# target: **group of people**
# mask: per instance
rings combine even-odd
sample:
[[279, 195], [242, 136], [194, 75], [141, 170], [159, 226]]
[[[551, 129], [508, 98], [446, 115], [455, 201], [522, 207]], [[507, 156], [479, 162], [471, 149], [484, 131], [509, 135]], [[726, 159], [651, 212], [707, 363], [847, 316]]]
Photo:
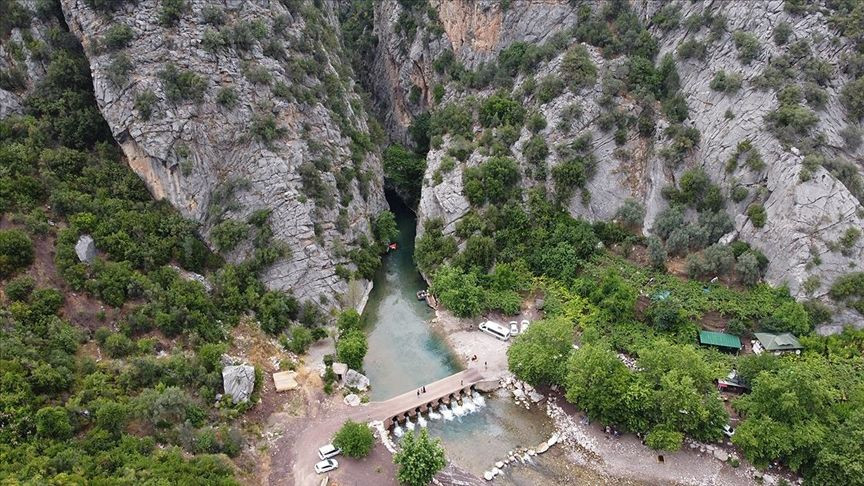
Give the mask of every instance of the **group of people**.
[[417, 390], [417, 396], [418, 396], [422, 393], [426, 393], [426, 389], [425, 386], [422, 386], [421, 388]]

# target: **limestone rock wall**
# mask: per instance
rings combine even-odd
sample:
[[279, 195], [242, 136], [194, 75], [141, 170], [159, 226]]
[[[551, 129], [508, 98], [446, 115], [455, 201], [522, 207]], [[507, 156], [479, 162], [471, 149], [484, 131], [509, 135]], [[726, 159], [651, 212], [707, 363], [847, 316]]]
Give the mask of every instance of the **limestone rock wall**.
[[[642, 139], [631, 129], [624, 144], [618, 147], [611, 132], [598, 127], [602, 76], [620, 69], [625, 57], [603, 58], [599, 49], [586, 45], [598, 70], [598, 83], [575, 94], [569, 90], [544, 104], [519, 96], [544, 116], [549, 124], [541, 132], [549, 147], [548, 169], [560, 163], [553, 147], [586, 133], [592, 135], [597, 171], [586, 187], [591, 198], [581, 198], [578, 190], [567, 206], [571, 214], [591, 220], [610, 219], [625, 200], [632, 197], [646, 206], [645, 230], [648, 234], [657, 215], [669, 206], [660, 189], [677, 181], [685, 170], [701, 166], [727, 197], [726, 211], [736, 223], [732, 238], [744, 240], [763, 251], [771, 261], [764, 278], [774, 285], [786, 284], [797, 298], [825, 298], [832, 282], [839, 276], [859, 269], [864, 257], [864, 238], [840, 252], [837, 243], [849, 228], [864, 229], [864, 207], [845, 184], [822, 166], [808, 168], [810, 178], [800, 176], [805, 162], [794, 142], [783, 144], [767, 127], [765, 117], [779, 106], [775, 90], [756, 88], [756, 78], [797, 40], [806, 39], [814, 57], [830, 64], [831, 78], [824, 85], [828, 102], [815, 112], [819, 119], [814, 131], [824, 137], [820, 150], [826, 157], [848, 163], [862, 173], [864, 149], [846, 147], [839, 132], [851, 124], [839, 100], [839, 91], [851, 79], [842, 72], [843, 58], [853, 47], [832, 29], [825, 14], [792, 15], [783, 9], [783, 0], [714, 2], [710, 1], [678, 2], [682, 23], [667, 32], [650, 25], [650, 19], [666, 2], [639, 0], [630, 3], [659, 43], [658, 60], [668, 53], [675, 55], [680, 45], [689, 39], [708, 42], [705, 59], [676, 59], [681, 88], [690, 110], [685, 125], [700, 129], [701, 142], [678, 167], [671, 167], [658, 154], [669, 142], [662, 132], [669, 124], [658, 109], [656, 136]], [[438, 106], [430, 92], [437, 82], [448, 87], [440, 105], [492, 94], [495, 88], [473, 90], [454, 84], [432, 68], [434, 61], [447, 49], [469, 70], [484, 61], [494, 61], [497, 53], [515, 41], [536, 42], [574, 26], [575, 8], [569, 2], [513, 1], [505, 12], [494, 2], [459, 0], [433, 1], [442, 29], [422, 28], [409, 46], [392, 27], [400, 9], [395, 0], [380, 6], [376, 26], [380, 41], [376, 61], [379, 104], [391, 108], [387, 126], [391, 132], [404, 137], [406, 127], [419, 112]], [[452, 141], [446, 136], [442, 147], [430, 151], [419, 212], [419, 232], [425, 219], [442, 217], [448, 234], [470, 207], [462, 192], [462, 171], [487, 159], [477, 151], [455, 170], [435, 176]], [[766, 167], [755, 171], [743, 165], [728, 171], [725, 163], [745, 138], [758, 148]], [[741, 62], [731, 33], [739, 30], [753, 34], [759, 41], [761, 52], [749, 65]], [[709, 26], [687, 27], [682, 19], [709, 11], [726, 17], [726, 29], [712, 42]], [[735, 93], [719, 93], [709, 86], [719, 70], [742, 75], [743, 87]], [[562, 54], [540, 65], [530, 76], [537, 80], [549, 75], [558, 77]], [[582, 106], [582, 116], [566, 131], [558, 126], [566, 107], [574, 102]], [[745, 213], [753, 202], [764, 205], [768, 221], [762, 229], [754, 226]], [[773, 39], [774, 28], [783, 21], [792, 27], [792, 35], [786, 46], [778, 46]], [[531, 135], [525, 127], [511, 153], [524, 171], [527, 166], [521, 150]], [[748, 189], [748, 196], [737, 204], [728, 197], [732, 187], [739, 185]], [[615, 101], [626, 114], [637, 115], [635, 103], [625, 97]], [[842, 320], [864, 326], [862, 317], [839, 312]], [[518, 75], [510, 92], [518, 94], [528, 76]], [[422, 92], [419, 103], [409, 103], [412, 85]], [[523, 186], [537, 184], [523, 176]]]
[[47, 13], [39, 13], [39, 4], [34, 0], [20, 0], [15, 4], [8, 5], [18, 11], [0, 12], [0, 15], [10, 18], [20, 18], [20, 22], [8, 21], [13, 26], [4, 38], [0, 37], [0, 118], [13, 114], [22, 113], [24, 100], [32, 91], [36, 83], [44, 77], [49, 52], [51, 48], [49, 38], [50, 29], [59, 29], [58, 23]]
[[[360, 282], [360, 290], [335, 273], [339, 265], [352, 270], [348, 254], [370, 230], [370, 219], [386, 208], [379, 155], [373, 150], [357, 149], [369, 132], [364, 106], [355, 92], [351, 69], [343, 61], [338, 26], [331, 2], [321, 2], [321, 8], [308, 5], [263, 1], [248, 2], [191, 0], [174, 25], [160, 23], [161, 3], [157, 0], [143, 0], [122, 4], [116, 12], [95, 12], [84, 0], [63, 0], [62, 6], [69, 27], [80, 40], [90, 62], [98, 106], [133, 167], [157, 199], [166, 199], [187, 217], [199, 222], [206, 238], [212, 242], [212, 228], [226, 218], [243, 222], [256, 210], [269, 209], [274, 244], [287, 244], [291, 254], [266, 270], [262, 279], [273, 289], [292, 290], [299, 299], [313, 299], [328, 307], [350, 294], [363, 294], [370, 283]], [[200, 95], [173, 96], [165, 79], [168, 66], [204, 85]], [[132, 28], [128, 46], [113, 52], [104, 46], [104, 35], [118, 23]], [[247, 240], [226, 255], [235, 262], [251, 255], [252, 243]], [[117, 58], [125, 55], [131, 63], [125, 75], [117, 76]], [[206, 21], [204, 13], [221, 12], [222, 22]], [[153, 99], [149, 105], [141, 102], [148, 96]]]

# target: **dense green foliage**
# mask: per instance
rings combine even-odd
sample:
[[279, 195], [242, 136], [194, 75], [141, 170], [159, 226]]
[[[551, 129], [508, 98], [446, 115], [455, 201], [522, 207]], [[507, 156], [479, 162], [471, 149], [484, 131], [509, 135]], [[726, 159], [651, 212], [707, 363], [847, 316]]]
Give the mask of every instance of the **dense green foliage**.
[[419, 434], [409, 433], [405, 435], [400, 444], [400, 448], [392, 458], [398, 467], [397, 478], [400, 483], [407, 486], [425, 486], [429, 484], [437, 473], [447, 464], [444, 450], [440, 443], [440, 439], [431, 439], [424, 427]]
[[342, 450], [343, 454], [348, 457], [359, 458], [367, 456], [371, 451], [375, 442], [375, 438], [371, 429], [366, 424], [354, 422], [348, 419], [334, 436], [332, 442], [334, 446]]
[[392, 185], [409, 206], [414, 207], [419, 201], [421, 188], [426, 167], [425, 157], [418, 155], [399, 145], [392, 145], [383, 152], [383, 163], [385, 178], [388, 184]]

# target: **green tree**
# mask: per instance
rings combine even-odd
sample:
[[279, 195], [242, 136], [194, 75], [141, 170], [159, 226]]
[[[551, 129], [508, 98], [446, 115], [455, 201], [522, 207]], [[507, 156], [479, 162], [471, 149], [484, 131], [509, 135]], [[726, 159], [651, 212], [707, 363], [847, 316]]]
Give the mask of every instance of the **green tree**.
[[622, 424], [629, 423], [628, 412], [629, 393], [633, 379], [632, 374], [613, 352], [597, 345], [588, 344], [572, 353], [567, 363], [566, 392], [566, 399], [586, 412], [588, 416], [603, 423]]
[[352, 330], [341, 335], [337, 343], [336, 349], [339, 360], [347, 364], [352, 369], [358, 370], [362, 369], [363, 361], [368, 349], [368, 344], [365, 334], [359, 330]]
[[361, 324], [361, 315], [354, 309], [348, 309], [341, 312], [337, 320], [337, 327], [343, 332], [354, 329], [359, 329]]
[[45, 439], [65, 440], [71, 437], [73, 429], [69, 419], [69, 413], [64, 407], [46, 407], [39, 409], [35, 417], [37, 435]]
[[409, 486], [425, 486], [429, 484], [437, 473], [446, 465], [445, 453], [439, 439], [431, 439], [426, 429], [422, 429], [419, 434], [410, 433], [405, 436], [400, 444], [401, 448], [394, 456], [394, 462], [398, 467], [397, 478], [400, 483]]
[[426, 167], [426, 159], [400, 145], [393, 145], [388, 147], [383, 154], [383, 163], [385, 178], [406, 201], [409, 205], [414, 206], [419, 201], [420, 191]]
[[536, 386], [543, 385], [562, 384], [567, 374], [567, 360], [572, 349], [574, 326], [572, 320], [565, 318], [556, 318], [534, 322], [524, 334], [519, 335], [507, 351], [509, 369], [521, 379]]
[[430, 290], [439, 300], [443, 305], [457, 316], [462, 317], [473, 317], [482, 311], [485, 298], [485, 294], [475, 273], [464, 273], [460, 268], [446, 265], [438, 269], [434, 276]]
[[273, 334], [279, 333], [287, 327], [292, 319], [298, 318], [299, 304], [295, 298], [279, 291], [268, 291], [259, 299], [256, 315], [263, 329], [267, 332]]
[[25, 232], [15, 229], [9, 230], [0, 230], [0, 279], [4, 279], [21, 269], [29, 266], [33, 261], [34, 252], [32, 242]]
[[375, 237], [378, 242], [384, 246], [397, 239], [399, 235], [399, 229], [395, 219], [395, 215], [389, 211], [383, 211], [376, 216], [372, 226]]
[[365, 424], [347, 420], [334, 436], [332, 441], [333, 445], [342, 450], [343, 454], [349, 457], [358, 458], [367, 456], [371, 452], [375, 441], [374, 436], [370, 428]]

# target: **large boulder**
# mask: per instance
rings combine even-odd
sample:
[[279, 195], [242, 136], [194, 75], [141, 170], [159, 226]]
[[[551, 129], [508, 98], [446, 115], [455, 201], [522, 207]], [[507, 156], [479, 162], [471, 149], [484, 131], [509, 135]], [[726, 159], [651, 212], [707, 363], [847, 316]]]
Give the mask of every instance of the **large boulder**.
[[224, 389], [226, 394], [232, 397], [233, 403], [240, 403], [247, 402], [250, 398], [254, 388], [255, 382], [255, 370], [253, 366], [247, 365], [239, 365], [235, 366], [228, 366], [224, 367], [222, 372]]
[[356, 389], [360, 391], [364, 391], [368, 389], [370, 384], [369, 379], [364, 375], [354, 370], [350, 369], [346, 372], [343, 380], [343, 384], [347, 387]]
[[95, 243], [93, 239], [88, 233], [79, 238], [75, 246], [76, 254], [80, 261], [88, 264], [92, 262], [96, 255]]

